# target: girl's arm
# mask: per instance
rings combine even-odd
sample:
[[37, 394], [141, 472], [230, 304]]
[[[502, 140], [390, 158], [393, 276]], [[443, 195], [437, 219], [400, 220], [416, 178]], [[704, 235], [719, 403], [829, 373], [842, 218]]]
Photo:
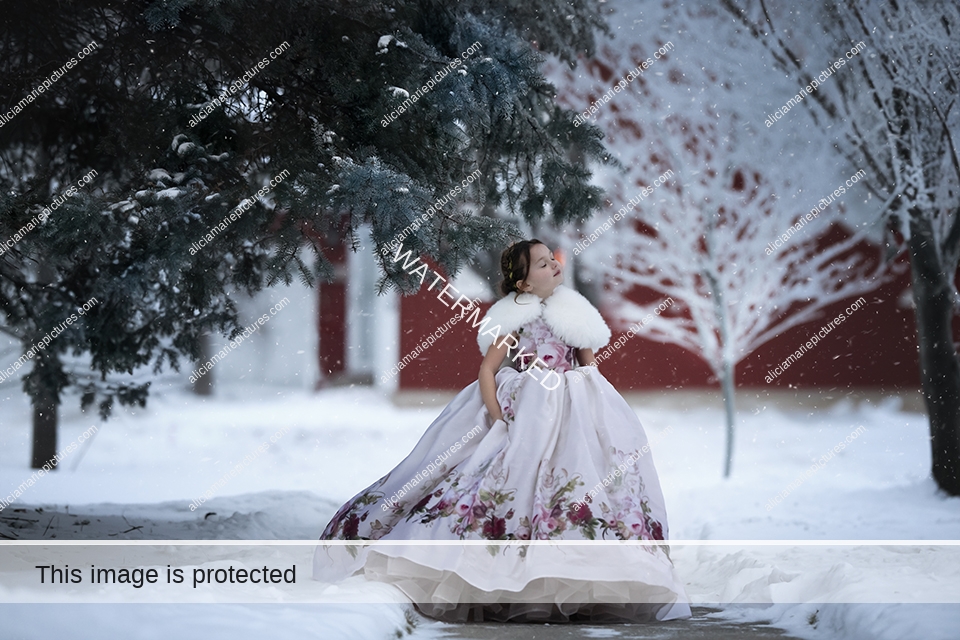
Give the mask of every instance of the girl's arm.
[[580, 366], [598, 366], [595, 359], [593, 349], [577, 349], [576, 354], [577, 360], [580, 364]]
[[[501, 339], [498, 346], [496, 340], [489, 348], [481, 364], [478, 377], [481, 395], [489, 414], [493, 421], [502, 420], [502, 411], [496, 396], [496, 383], [495, 376], [506, 355], [509, 348], [505, 339]], [[512, 343], [517, 344], [516, 335]]]

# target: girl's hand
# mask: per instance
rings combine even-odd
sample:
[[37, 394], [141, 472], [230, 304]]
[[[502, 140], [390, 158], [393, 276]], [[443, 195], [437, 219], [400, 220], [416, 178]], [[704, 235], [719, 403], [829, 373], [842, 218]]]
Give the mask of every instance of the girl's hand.
[[491, 420], [502, 419], [502, 411], [497, 398], [497, 391], [496, 374], [507, 353], [508, 348], [503, 339], [497, 347], [496, 343], [491, 345], [480, 367], [478, 378], [480, 391], [488, 415]]

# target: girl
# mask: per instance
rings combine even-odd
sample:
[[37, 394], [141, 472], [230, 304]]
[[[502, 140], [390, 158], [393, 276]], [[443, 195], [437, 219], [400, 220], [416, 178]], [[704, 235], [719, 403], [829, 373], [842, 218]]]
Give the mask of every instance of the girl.
[[[598, 371], [593, 352], [609, 343], [610, 331], [597, 310], [582, 295], [563, 285], [562, 267], [545, 244], [533, 239], [515, 243], [501, 254], [503, 298], [491, 306], [480, 323], [472, 316], [483, 358], [477, 381], [460, 392], [426, 431], [411, 453], [393, 470], [344, 505], [325, 528], [320, 540], [437, 540], [437, 544], [320, 545], [314, 556], [314, 579], [333, 583], [360, 571], [368, 578], [397, 585], [423, 614], [442, 620], [640, 622], [690, 617], [689, 604], [665, 545], [644, 545], [636, 541], [668, 539], [665, 506], [646, 436], [636, 414]], [[449, 544], [460, 540], [538, 541], [492, 545]], [[553, 545], [539, 541], [592, 541], [599, 539], [626, 542]]]

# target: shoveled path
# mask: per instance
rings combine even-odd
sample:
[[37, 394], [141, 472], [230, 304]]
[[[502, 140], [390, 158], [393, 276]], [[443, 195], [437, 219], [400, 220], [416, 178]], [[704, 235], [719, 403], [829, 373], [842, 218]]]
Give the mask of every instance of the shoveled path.
[[786, 635], [782, 630], [772, 627], [754, 624], [729, 622], [707, 617], [718, 609], [692, 606], [692, 618], [684, 620], [674, 620], [652, 624], [630, 624], [608, 625], [586, 624], [506, 624], [484, 623], [450, 624], [431, 621], [421, 623], [410, 639], [415, 640], [421, 637], [454, 640], [569, 640], [611, 638], [621, 640], [797, 640], [794, 636]]

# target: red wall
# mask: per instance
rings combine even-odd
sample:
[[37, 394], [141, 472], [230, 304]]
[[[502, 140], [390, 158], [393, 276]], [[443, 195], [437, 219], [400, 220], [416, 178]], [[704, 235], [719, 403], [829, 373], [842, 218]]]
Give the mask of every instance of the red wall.
[[[447, 330], [437, 341], [400, 372], [400, 390], [431, 389], [461, 389], [477, 379], [482, 356], [476, 341], [477, 331], [465, 317]], [[433, 333], [461, 311], [448, 308], [436, 297], [443, 284], [427, 292], [427, 287], [436, 278], [428, 274], [428, 278], [417, 294], [401, 297], [401, 322], [399, 360], [416, 348], [426, 335]], [[481, 305], [480, 318], [490, 307], [489, 303]], [[453, 303], [447, 294], [443, 299], [446, 304]]]
[[[827, 309], [821, 319], [794, 328], [768, 342], [738, 364], [736, 370], [737, 387], [848, 389], [862, 387], [879, 388], [883, 390], [920, 389], [919, 371], [913, 310], [899, 302], [909, 286], [909, 272], [905, 272], [895, 280], [863, 297], [868, 301], [768, 385], [764, 380], [765, 376], [833, 318], [843, 313], [854, 299], [846, 300]], [[617, 390], [645, 390], [719, 386], [704, 362], [694, 355], [676, 346], [634, 337], [599, 366]], [[448, 331], [442, 338], [400, 373], [401, 390], [460, 389], [476, 379], [482, 357], [476, 343], [476, 330], [462, 321]], [[436, 289], [427, 293], [425, 285], [418, 294], [401, 298], [401, 333], [400, 358], [414, 349], [422, 337], [434, 331], [455, 314], [436, 299]], [[960, 342], [960, 320], [954, 319], [954, 336]], [[901, 255], [900, 262], [908, 262], [907, 255]], [[488, 304], [482, 307], [481, 315], [489, 308]], [[615, 332], [611, 342], [620, 336]]]
[[332, 246], [327, 245], [322, 247], [328, 258], [335, 267], [336, 276], [332, 282], [321, 282], [319, 286], [319, 312], [318, 316], [319, 350], [318, 356], [321, 381], [325, 378], [343, 371], [345, 367], [346, 327], [344, 320], [346, 313], [346, 290], [345, 273], [346, 255], [343, 243], [338, 243]]

